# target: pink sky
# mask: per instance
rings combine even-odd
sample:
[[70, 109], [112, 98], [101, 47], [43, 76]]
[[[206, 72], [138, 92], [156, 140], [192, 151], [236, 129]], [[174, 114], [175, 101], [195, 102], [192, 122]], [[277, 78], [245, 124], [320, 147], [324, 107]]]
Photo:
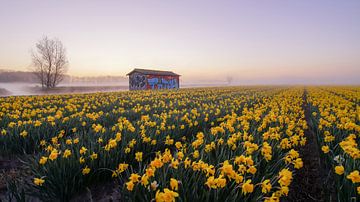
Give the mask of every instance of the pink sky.
[[31, 63], [30, 52], [37, 40], [45, 35], [59, 38], [67, 48], [69, 63], [69, 74], [81, 76], [108, 75], [124, 75], [134, 68], [147, 68], [172, 70], [182, 75], [182, 79], [188, 81], [225, 81], [227, 76], [232, 76], [236, 82], [253, 84], [268, 83], [274, 84], [319, 83], [360, 84], [360, 1], [354, 0], [342, 1], [338, 0], [330, 1], [323, 0], [281, 1], [272, 0], [266, 1], [206, 1], [202, 0], [196, 1], [185, 0], [177, 1], [163, 0], [141, 1], [58, 1], [30, 0], [26, 1], [2, 0], [0, 7], [0, 68], [19, 70], [26, 70]]

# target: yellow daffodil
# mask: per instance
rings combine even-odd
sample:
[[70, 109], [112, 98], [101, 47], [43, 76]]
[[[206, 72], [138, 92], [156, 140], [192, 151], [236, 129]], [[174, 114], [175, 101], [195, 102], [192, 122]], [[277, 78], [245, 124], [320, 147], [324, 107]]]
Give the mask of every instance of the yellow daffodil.
[[82, 169], [82, 174], [85, 175], [89, 174], [91, 169], [90, 168], [89, 169], [87, 165], [86, 167]]
[[66, 149], [63, 154], [64, 159], [65, 158], [67, 158], [71, 155], [71, 151], [68, 149]]
[[244, 195], [249, 194], [247, 193], [252, 193], [254, 189], [254, 185], [252, 183], [251, 185], [251, 180], [247, 180], [244, 184], [243, 182], [242, 189], [242, 191]]
[[360, 175], [358, 170], [356, 170], [352, 171], [348, 176], [347, 174], [347, 179], [349, 179], [353, 182], [351, 183], [360, 183]]
[[341, 164], [340, 166], [337, 166], [333, 169], [335, 169], [335, 173], [339, 175], [342, 175], [344, 172], [344, 168]]
[[170, 186], [172, 190], [176, 190], [177, 192], [178, 188], [178, 181], [176, 179], [172, 178], [170, 180]]
[[139, 162], [143, 161], [142, 160], [143, 153], [141, 152], [136, 152], [135, 155], [135, 159]]
[[40, 178], [34, 178], [33, 183], [34, 181], [34, 184], [38, 186], [42, 186], [45, 181], [44, 179]]

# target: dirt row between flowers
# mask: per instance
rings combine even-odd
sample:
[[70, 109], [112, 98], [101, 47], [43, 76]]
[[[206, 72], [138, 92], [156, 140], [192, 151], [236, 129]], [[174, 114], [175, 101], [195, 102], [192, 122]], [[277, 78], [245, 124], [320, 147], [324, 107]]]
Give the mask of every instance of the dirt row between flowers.
[[296, 202], [305, 201], [336, 201], [336, 193], [332, 190], [333, 185], [327, 173], [329, 173], [329, 168], [327, 168], [322, 161], [320, 154], [320, 149], [318, 145], [316, 134], [314, 133], [313, 126], [311, 119], [311, 112], [310, 107], [307, 102], [307, 92], [305, 88], [303, 98], [303, 107], [305, 114], [305, 120], [307, 121], [308, 129], [305, 130], [304, 133], [307, 139], [307, 142], [305, 146], [301, 148], [299, 152], [302, 157], [303, 161], [303, 168], [296, 171], [293, 181], [290, 187], [289, 196], [283, 201], [292, 201]]

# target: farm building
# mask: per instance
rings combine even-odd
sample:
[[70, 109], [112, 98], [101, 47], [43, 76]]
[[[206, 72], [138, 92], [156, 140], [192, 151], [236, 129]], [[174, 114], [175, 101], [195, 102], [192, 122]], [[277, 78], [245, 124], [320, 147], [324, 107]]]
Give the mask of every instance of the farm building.
[[129, 76], [129, 90], [134, 90], [155, 89], [175, 89], [179, 88], [179, 79], [180, 75], [170, 71], [149, 70], [147, 69], [139, 69], [135, 68], [135, 69], [126, 75]]

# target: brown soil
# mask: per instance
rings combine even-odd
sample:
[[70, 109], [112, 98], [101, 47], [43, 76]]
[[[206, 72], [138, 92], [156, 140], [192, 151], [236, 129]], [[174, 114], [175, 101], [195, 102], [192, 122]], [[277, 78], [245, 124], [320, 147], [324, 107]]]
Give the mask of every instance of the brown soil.
[[70, 202], [83, 201], [90, 201], [105, 202], [118, 201], [122, 201], [120, 193], [120, 188], [119, 184], [115, 181], [113, 182], [109, 182], [103, 183], [96, 185], [90, 187], [92, 188], [88, 188], [83, 192], [73, 198]]
[[18, 160], [14, 159], [5, 159], [1, 157], [0, 158], [0, 202], [4, 196], [5, 198], [5, 195], [7, 191], [7, 185], [6, 180], [10, 178], [14, 178], [19, 175], [19, 171], [21, 166], [21, 164]]

